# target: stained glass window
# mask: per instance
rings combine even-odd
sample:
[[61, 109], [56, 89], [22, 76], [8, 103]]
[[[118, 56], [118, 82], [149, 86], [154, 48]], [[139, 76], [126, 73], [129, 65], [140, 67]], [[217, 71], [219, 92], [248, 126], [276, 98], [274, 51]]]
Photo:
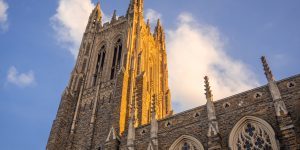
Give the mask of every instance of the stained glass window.
[[111, 75], [110, 79], [114, 79], [114, 77], [115, 77], [118, 70], [119, 68], [120, 70], [120, 65], [122, 54], [122, 43], [121, 39], [119, 39], [116, 44], [114, 48], [113, 62], [112, 65], [111, 71]]
[[238, 135], [238, 137], [236, 145], [238, 150], [272, 150], [272, 144], [270, 138], [270, 136], [265, 130], [261, 125], [253, 123], [246, 123], [242, 128], [242, 129]]

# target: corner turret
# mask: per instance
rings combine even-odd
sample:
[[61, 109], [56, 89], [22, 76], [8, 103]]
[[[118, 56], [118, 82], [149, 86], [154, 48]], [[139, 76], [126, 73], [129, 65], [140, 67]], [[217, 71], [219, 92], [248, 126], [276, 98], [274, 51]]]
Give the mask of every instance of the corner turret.
[[157, 22], [157, 24], [154, 31], [154, 37], [157, 42], [161, 45], [161, 49], [164, 50], [166, 50], [165, 41], [165, 33], [160, 21], [160, 19], [158, 19]]
[[100, 3], [99, 1], [93, 10], [89, 17], [89, 21], [86, 29], [87, 32], [90, 29], [94, 29], [98, 27], [101, 27], [102, 25], [102, 13], [100, 5]]

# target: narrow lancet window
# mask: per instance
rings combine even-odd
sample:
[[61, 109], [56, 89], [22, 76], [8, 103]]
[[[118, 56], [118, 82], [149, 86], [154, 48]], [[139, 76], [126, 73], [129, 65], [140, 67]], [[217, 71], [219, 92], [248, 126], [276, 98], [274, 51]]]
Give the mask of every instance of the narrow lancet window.
[[93, 82], [93, 86], [95, 86], [96, 85], [98, 76], [101, 76], [103, 70], [105, 59], [106, 52], [105, 48], [106, 49], [105, 45], [103, 45], [100, 50], [97, 57], [97, 62], [96, 66], [95, 71]]
[[120, 38], [115, 45], [114, 50], [113, 60], [112, 64], [111, 73], [110, 79], [114, 79], [118, 70], [120, 69], [120, 65], [122, 64], [120, 64], [122, 56], [122, 42]]

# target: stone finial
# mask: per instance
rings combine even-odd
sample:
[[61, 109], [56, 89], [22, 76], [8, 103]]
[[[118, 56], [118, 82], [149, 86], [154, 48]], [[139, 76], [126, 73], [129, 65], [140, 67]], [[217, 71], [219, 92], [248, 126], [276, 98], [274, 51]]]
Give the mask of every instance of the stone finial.
[[151, 31], [150, 19], [147, 19], [147, 23], [146, 26], [149, 32]]
[[111, 21], [111, 22], [115, 22], [117, 19], [117, 14], [116, 10], [114, 10], [113, 15]]
[[99, 7], [100, 9], [100, 0], [98, 0], [96, 7]]
[[261, 59], [263, 66], [266, 77], [269, 82], [275, 81], [274, 77], [270, 68], [268, 64], [265, 56], [262, 56]]
[[95, 11], [97, 15], [97, 21], [101, 21], [102, 17], [101, 7], [100, 4], [100, 0], [99, 0], [97, 4], [94, 9], [94, 13]]
[[164, 43], [165, 39], [165, 36], [163, 27], [162, 27], [160, 19], [158, 19], [157, 22], [154, 32], [154, 38], [159, 41]]
[[205, 83], [204, 81], [205, 85], [205, 89], [206, 93], [205, 93], [207, 100], [211, 100], [212, 102], [213, 98], [212, 92], [210, 88], [211, 88], [210, 85], [208, 76], [206, 76], [204, 77]]
[[279, 89], [276, 83], [274, 82], [275, 80], [271, 70], [266, 60], [266, 57], [264, 56], [262, 56], [261, 59], [264, 69], [265, 74], [268, 81], [269, 82], [268, 86], [271, 93], [272, 99], [273, 99], [276, 112], [276, 115], [280, 117], [280, 116], [287, 115], [288, 113], [288, 111], [284, 102], [283, 100], [282, 102], [282, 97]]
[[161, 26], [161, 23], [159, 18], [157, 21], [157, 27]]
[[207, 112], [209, 121], [210, 120], [216, 120], [216, 116], [215, 109], [213, 101], [213, 97], [212, 92], [210, 88], [209, 82], [209, 78], [206, 76], [204, 77], [205, 81], [205, 89], [206, 93], [205, 93], [207, 101], [206, 105], [207, 107]]

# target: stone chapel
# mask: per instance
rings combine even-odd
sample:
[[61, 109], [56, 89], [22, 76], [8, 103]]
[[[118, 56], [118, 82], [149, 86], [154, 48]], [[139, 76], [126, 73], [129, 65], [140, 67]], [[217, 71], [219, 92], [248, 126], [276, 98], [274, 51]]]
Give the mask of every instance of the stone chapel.
[[164, 29], [159, 19], [153, 33], [151, 31], [149, 20], [146, 22], [143, 14], [144, 0], [131, 0], [126, 15], [118, 17], [115, 10], [110, 22], [103, 23], [100, 3], [98, 3], [90, 15], [83, 37], [76, 63], [69, 82], [63, 93], [56, 117], [53, 123], [46, 150], [282, 150], [300, 150], [300, 74], [279, 81], [275, 80], [265, 57], [261, 58], [265, 75], [268, 82], [266, 85], [216, 101], [214, 100], [208, 77], [204, 77], [205, 94], [207, 101], [206, 105], [200, 106], [177, 114], [173, 114], [171, 103], [171, 94], [168, 84], [168, 71], [166, 45]]

